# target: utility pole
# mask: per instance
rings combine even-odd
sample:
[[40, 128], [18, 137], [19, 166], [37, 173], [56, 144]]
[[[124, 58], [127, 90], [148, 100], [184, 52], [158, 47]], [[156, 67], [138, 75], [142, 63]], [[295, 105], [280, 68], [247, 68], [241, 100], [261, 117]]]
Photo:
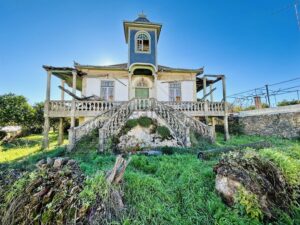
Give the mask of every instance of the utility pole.
[[270, 108], [271, 106], [269, 93], [269, 90], [268, 85], [265, 85], [266, 89], [267, 97], [268, 104]]

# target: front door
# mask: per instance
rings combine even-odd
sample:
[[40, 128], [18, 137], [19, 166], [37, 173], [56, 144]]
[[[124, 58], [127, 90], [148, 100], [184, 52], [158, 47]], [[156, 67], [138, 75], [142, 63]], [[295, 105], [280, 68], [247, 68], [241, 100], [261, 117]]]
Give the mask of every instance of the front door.
[[149, 98], [149, 88], [135, 88], [135, 97], [137, 98], [144, 99]]

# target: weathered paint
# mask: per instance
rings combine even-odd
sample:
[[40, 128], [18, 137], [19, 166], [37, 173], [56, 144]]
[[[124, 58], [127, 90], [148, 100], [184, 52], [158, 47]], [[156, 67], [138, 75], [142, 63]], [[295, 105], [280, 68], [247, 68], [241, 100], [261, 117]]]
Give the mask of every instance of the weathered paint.
[[101, 97], [100, 96], [101, 80], [107, 80], [114, 81], [115, 88], [114, 89], [114, 101], [127, 101], [128, 99], [128, 79], [109, 79], [98, 77], [88, 77], [90, 78], [86, 78], [86, 88], [85, 92], [87, 96], [94, 95]]

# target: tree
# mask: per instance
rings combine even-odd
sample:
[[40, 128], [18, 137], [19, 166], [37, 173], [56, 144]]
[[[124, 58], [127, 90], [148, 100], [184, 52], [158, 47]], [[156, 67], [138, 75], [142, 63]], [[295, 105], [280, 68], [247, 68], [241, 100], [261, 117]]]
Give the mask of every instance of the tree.
[[19, 125], [26, 129], [30, 128], [32, 124], [32, 120], [34, 115], [34, 111], [33, 107], [29, 104], [24, 96], [12, 94], [13, 93], [9, 93], [9, 94], [0, 95], [0, 126], [17, 125]]

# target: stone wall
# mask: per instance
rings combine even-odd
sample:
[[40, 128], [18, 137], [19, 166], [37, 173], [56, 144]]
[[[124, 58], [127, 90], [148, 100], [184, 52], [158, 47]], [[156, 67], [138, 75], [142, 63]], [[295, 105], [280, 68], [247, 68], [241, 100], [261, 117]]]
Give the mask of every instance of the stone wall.
[[294, 110], [292, 113], [290, 110], [287, 112], [282, 111], [282, 108], [279, 113], [277, 108], [272, 112], [268, 109], [265, 114], [260, 111], [260, 113], [255, 114], [252, 112], [248, 114], [244, 112], [238, 115], [237, 116], [237, 120], [238, 124], [242, 127], [242, 129], [245, 134], [254, 135], [278, 136], [288, 138], [300, 138], [300, 110]]

